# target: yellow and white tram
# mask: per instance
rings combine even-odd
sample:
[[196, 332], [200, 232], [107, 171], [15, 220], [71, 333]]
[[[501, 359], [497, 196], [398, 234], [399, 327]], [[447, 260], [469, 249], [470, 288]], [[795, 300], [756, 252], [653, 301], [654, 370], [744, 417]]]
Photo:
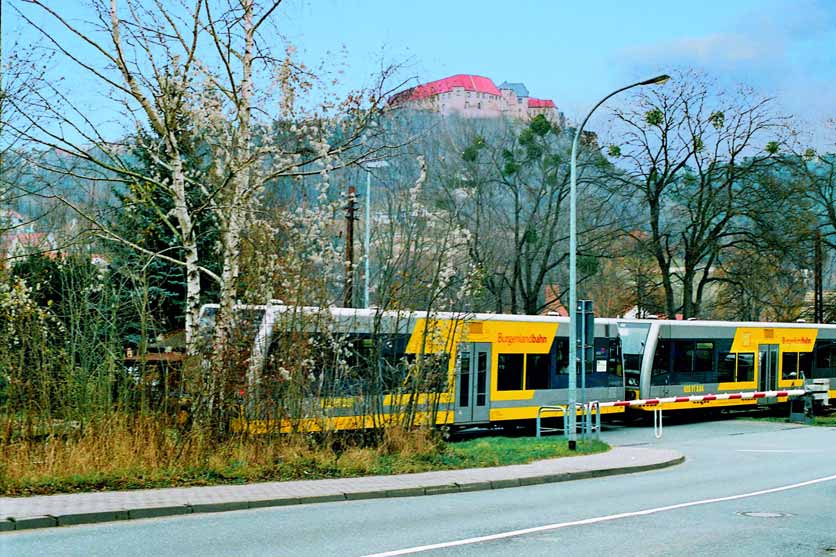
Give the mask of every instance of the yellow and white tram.
[[[410, 412], [417, 412], [418, 420], [453, 427], [535, 419], [540, 407], [568, 403], [569, 317], [458, 313], [431, 313], [339, 308], [302, 308], [279, 305], [236, 307], [236, 313], [242, 316], [238, 328], [246, 345], [246, 388], [280, 383], [293, 371], [281, 340], [312, 347], [307, 356], [294, 356], [305, 361], [319, 404], [308, 408], [312, 415], [293, 418], [308, 428], [350, 429], [368, 427], [404, 411], [405, 396], [411, 401]], [[639, 320], [596, 318], [593, 354], [578, 385], [585, 383], [585, 400], [604, 402], [700, 394], [798, 389], [812, 379], [830, 379], [829, 397], [836, 400], [836, 325], [702, 321]], [[665, 410], [781, 403], [785, 398], [664, 403]], [[256, 415], [243, 417], [234, 427], [289, 429], [295, 427], [288, 419], [272, 426]], [[416, 362], [431, 361], [438, 370], [432, 380], [409, 384]], [[211, 328], [217, 305], [207, 305], [202, 308], [201, 323]], [[624, 407], [601, 407], [602, 414], [624, 412]], [[377, 418], [369, 416], [369, 399], [373, 399]]]

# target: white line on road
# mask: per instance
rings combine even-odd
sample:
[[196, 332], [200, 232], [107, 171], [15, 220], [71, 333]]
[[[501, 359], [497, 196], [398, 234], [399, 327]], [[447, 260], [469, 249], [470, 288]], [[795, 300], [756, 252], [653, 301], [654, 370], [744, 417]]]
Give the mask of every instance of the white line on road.
[[836, 480], [836, 475], [829, 476], [784, 486], [736, 495], [695, 501], [631, 512], [622, 513], [567, 522], [553, 524], [452, 541], [413, 547], [367, 555], [364, 557], [393, 557], [459, 546], [468, 545], [571, 527], [593, 524], [626, 518], [653, 514], [696, 506], [742, 499], [800, 488], [829, 481]]
[[790, 449], [737, 449], [736, 452], [763, 453], [819, 453], [826, 452], [822, 450], [818, 450]]

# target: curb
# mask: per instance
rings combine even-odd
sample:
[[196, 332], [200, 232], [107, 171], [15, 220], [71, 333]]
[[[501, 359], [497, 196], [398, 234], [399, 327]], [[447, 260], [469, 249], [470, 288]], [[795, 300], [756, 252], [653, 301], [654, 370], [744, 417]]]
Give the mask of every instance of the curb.
[[655, 464], [620, 467], [579, 472], [571, 472], [480, 482], [444, 484], [410, 488], [355, 492], [303, 497], [292, 497], [263, 500], [239, 501], [177, 505], [59, 515], [35, 516], [17, 519], [11, 517], [0, 519], [0, 533], [53, 527], [100, 523], [191, 514], [198, 514], [327, 502], [451, 494], [529, 486], [644, 472], [666, 468], [683, 463], [686, 457], [681, 456]]

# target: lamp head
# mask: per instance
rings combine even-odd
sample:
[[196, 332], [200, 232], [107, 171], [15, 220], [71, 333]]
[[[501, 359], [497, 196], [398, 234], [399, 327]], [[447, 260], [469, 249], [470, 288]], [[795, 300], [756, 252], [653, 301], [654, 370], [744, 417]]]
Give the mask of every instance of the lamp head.
[[663, 74], [646, 80], [639, 83], [639, 85], [652, 85], [663, 84], [671, 79], [669, 75]]

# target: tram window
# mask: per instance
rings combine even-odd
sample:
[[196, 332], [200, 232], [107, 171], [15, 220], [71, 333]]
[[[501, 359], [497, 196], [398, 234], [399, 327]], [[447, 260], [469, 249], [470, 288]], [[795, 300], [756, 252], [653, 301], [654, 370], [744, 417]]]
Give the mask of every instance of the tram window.
[[498, 354], [498, 361], [497, 390], [501, 391], [522, 390], [523, 384], [524, 354]]
[[638, 324], [624, 323], [619, 323], [618, 327], [622, 350], [622, 354], [625, 372], [641, 372], [641, 367], [642, 357], [647, 339], [650, 325], [645, 323]]
[[735, 381], [736, 354], [725, 351], [718, 352], [718, 382], [731, 382]]
[[738, 353], [737, 372], [737, 382], [754, 381], [754, 353]]
[[568, 345], [569, 347], [568, 338], [564, 337], [560, 337], [555, 339], [552, 350], [555, 355], [557, 374], [568, 375]]
[[420, 366], [416, 367], [414, 363], [412, 367], [409, 371], [412, 380], [416, 382], [418, 390], [422, 392], [432, 392], [436, 393], [447, 392], [449, 381], [449, 366], [450, 358], [448, 353], [425, 354]]
[[637, 372], [641, 370], [641, 354], [624, 354], [624, 363], [625, 369]]
[[394, 358], [386, 359], [381, 359], [380, 363], [382, 370], [382, 379], [385, 392], [390, 393], [399, 392], [405, 388], [405, 384], [410, 375], [410, 371], [414, 368], [417, 357], [416, 354], [403, 354], [399, 359], [395, 360]]
[[714, 367], [713, 357], [714, 351], [714, 342], [697, 342], [694, 356], [694, 365], [693, 370], [696, 372], [711, 372]]
[[526, 365], [525, 382], [527, 390], [540, 389], [548, 389], [551, 369], [551, 358], [550, 354], [528, 354], [526, 357]]
[[358, 335], [347, 342], [349, 349], [347, 359], [349, 366], [356, 369], [360, 372], [367, 370], [372, 369], [372, 363], [375, 357], [375, 353], [376, 349], [374, 339], [366, 335]]
[[610, 339], [606, 338], [596, 338], [594, 341], [594, 360], [607, 360], [609, 357], [610, 343]]
[[[228, 342], [228, 349], [225, 355], [225, 367], [239, 373], [245, 372], [250, 364], [252, 353], [257, 341], [257, 337], [265, 311], [254, 309], [236, 308], [234, 312], [233, 321]], [[210, 316], [205, 315], [207, 322]], [[259, 347], [263, 349], [270, 347]], [[207, 340], [212, 337], [207, 336]]]
[[551, 354], [554, 360], [552, 367], [552, 375], [550, 379], [549, 388], [566, 388], [568, 385], [568, 338], [564, 337], [556, 337], [552, 345]]
[[670, 369], [670, 345], [668, 341], [660, 339], [658, 342], [654, 355], [653, 368], [652, 375], [663, 375], [669, 373]]
[[812, 368], [813, 352], [803, 352], [799, 354], [799, 367], [800, 377], [810, 378], [812, 375]]
[[782, 355], [782, 379], [786, 380], [789, 379], [796, 379], [798, 376], [798, 352], [784, 352]]
[[[409, 335], [403, 334], [392, 334], [388, 335], [380, 335], [379, 344], [380, 355], [383, 360], [390, 365], [397, 366], [401, 364], [403, 358], [406, 354], [406, 347], [409, 339]], [[415, 354], [410, 354], [413, 358]]]
[[[653, 367], [651, 377], [651, 385], [666, 385], [670, 384], [671, 378], [671, 368], [670, 364], [671, 352], [671, 342], [663, 339], [659, 339], [654, 354]], [[632, 379], [633, 378], [628, 378], [628, 382]], [[638, 381], [638, 377], [634, 380]]]
[[673, 355], [673, 367], [672, 371], [675, 373], [688, 373], [693, 370], [694, 348], [694, 342], [690, 341], [672, 341]]
[[818, 378], [836, 377], [836, 342], [830, 341], [817, 341], [815, 348], [815, 368], [813, 377]]

